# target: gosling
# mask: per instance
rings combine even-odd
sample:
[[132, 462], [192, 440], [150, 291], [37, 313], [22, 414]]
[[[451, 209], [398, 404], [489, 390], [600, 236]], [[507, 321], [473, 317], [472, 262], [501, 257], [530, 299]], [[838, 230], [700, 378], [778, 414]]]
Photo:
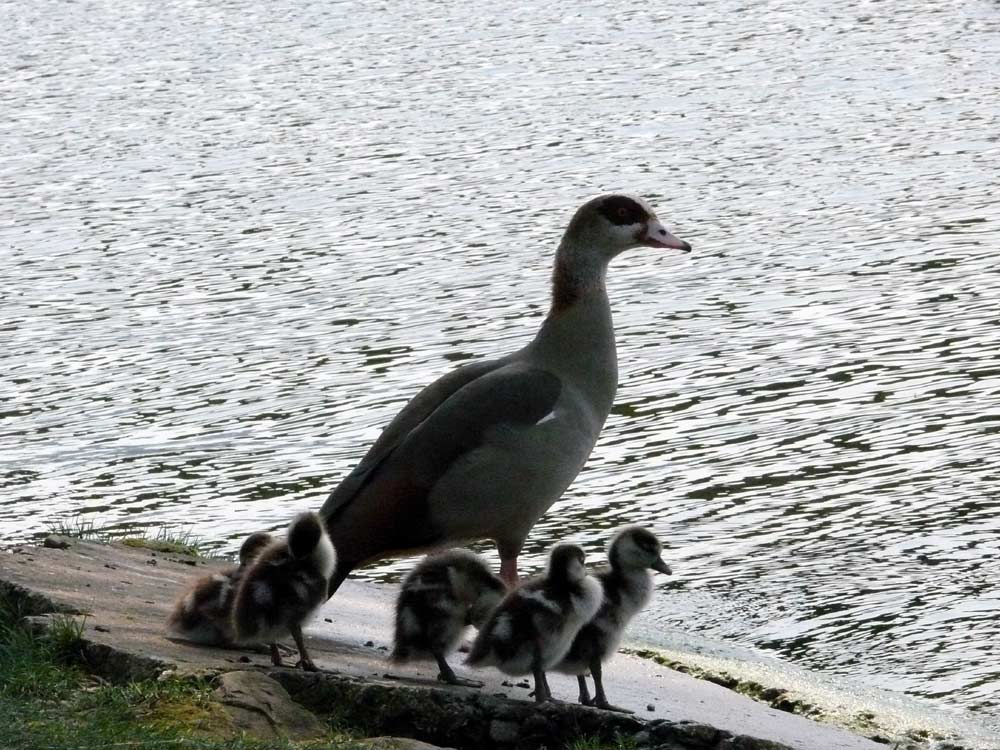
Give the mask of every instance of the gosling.
[[390, 659], [396, 663], [433, 658], [439, 666], [438, 680], [454, 685], [481, 687], [482, 682], [457, 677], [445, 658], [456, 649], [466, 627], [470, 625], [480, 628], [506, 593], [506, 586], [477, 555], [468, 550], [456, 549], [424, 558], [404, 579], [396, 604], [394, 649]]
[[231, 609], [236, 590], [247, 567], [262, 550], [273, 541], [271, 536], [263, 531], [249, 535], [241, 546], [239, 554], [239, 565], [218, 573], [204, 576], [195, 581], [178, 601], [168, 618], [167, 627], [170, 636], [210, 646], [227, 647], [234, 645], [234, 638], [231, 625]]
[[[651, 532], [639, 526], [629, 526], [621, 529], [614, 535], [608, 549], [609, 567], [602, 568], [594, 576], [602, 586], [603, 596], [598, 612], [576, 635], [568, 652], [554, 668], [558, 672], [577, 675], [580, 703], [608, 710], [631, 713], [608, 702], [602, 681], [602, 663], [616, 652], [626, 626], [648, 601], [652, 591], [652, 579], [649, 569], [670, 575], [672, 570], [661, 558], [661, 544]], [[595, 698], [590, 698], [585, 673], [589, 670], [594, 680]]]
[[494, 666], [508, 675], [517, 676], [531, 673], [534, 678], [536, 703], [553, 700], [544, 671], [560, 662], [568, 651], [577, 633], [598, 612], [602, 596], [600, 584], [587, 574], [584, 564], [585, 557], [582, 548], [569, 544], [559, 544], [552, 549], [546, 572], [540, 577], [531, 579], [507, 594], [493, 612], [478, 634], [466, 663], [471, 666]]
[[305, 647], [301, 627], [326, 599], [327, 586], [336, 563], [336, 554], [323, 523], [315, 513], [305, 513], [296, 517], [288, 528], [286, 540], [274, 542], [256, 557], [243, 576], [235, 596], [232, 614], [232, 627], [236, 640], [243, 644], [263, 642], [269, 644], [272, 664], [282, 667], [282, 659], [276, 643], [277, 638], [289, 632], [292, 636], [300, 654], [299, 666], [308, 671], [318, 671]]

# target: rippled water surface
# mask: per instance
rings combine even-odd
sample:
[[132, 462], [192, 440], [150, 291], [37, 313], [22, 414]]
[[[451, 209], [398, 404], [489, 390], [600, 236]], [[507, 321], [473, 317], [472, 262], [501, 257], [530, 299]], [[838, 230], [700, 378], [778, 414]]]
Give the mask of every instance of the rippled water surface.
[[[535, 567], [553, 539], [568, 535], [599, 557], [610, 527], [645, 522], [668, 540], [676, 576], [663, 584], [643, 622], [655, 632], [687, 631], [767, 650], [797, 665], [919, 697], [993, 721], [1000, 710], [1000, 262], [1000, 91], [1000, 7], [994, 2], [546, 3], [496, 1], [473, 13], [462, 3], [3, 2], [0, 30], [0, 233], [2, 380], [0, 387], [0, 527], [9, 541], [30, 538], [74, 511], [99, 524], [183, 524], [230, 552], [250, 530], [281, 526], [293, 511], [316, 508], [410, 394], [459, 362], [509, 351], [531, 336], [546, 308], [551, 254], [572, 209], [594, 193], [620, 188], [648, 197], [667, 224], [696, 247], [690, 257], [644, 249], [624, 255], [610, 271], [622, 379], [616, 406], [587, 469], [532, 533], [524, 563]], [[402, 561], [369, 571], [383, 577], [406, 569]]]

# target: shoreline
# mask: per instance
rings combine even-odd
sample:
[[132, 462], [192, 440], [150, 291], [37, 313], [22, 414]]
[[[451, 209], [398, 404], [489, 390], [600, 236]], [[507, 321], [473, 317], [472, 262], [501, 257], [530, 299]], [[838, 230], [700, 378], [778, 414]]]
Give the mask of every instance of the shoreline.
[[[698, 679], [710, 682], [774, 708], [842, 729], [898, 750], [989, 750], [1000, 745], [1000, 736], [983, 727], [945, 715], [940, 710], [929, 710], [926, 716], [916, 714], [914, 708], [879, 706], [862, 706], [859, 700], [826, 686], [820, 691], [821, 682], [817, 679], [812, 691], [783, 683], [779, 675], [772, 675], [773, 680], [755, 673], [754, 664], [729, 660], [709, 659], [698, 655], [646, 644], [633, 643], [623, 647], [620, 652], [651, 660], [660, 665]], [[892, 695], [898, 700], [905, 696]]]
[[[787, 702], [762, 687], [757, 697], [778, 701], [776, 708], [744, 697], [731, 677], [704, 672], [701, 679], [691, 678], [692, 666], [646, 650], [641, 656], [620, 653], [605, 669], [609, 696], [636, 712], [632, 718], [567, 703], [538, 710], [527, 698], [526, 682], [506, 680], [500, 674], [474, 673], [487, 684], [482, 691], [440, 686], [431, 670], [409, 669], [390, 675], [384, 654], [390, 641], [393, 586], [352, 582], [327, 603], [305, 633], [315, 660], [328, 671], [320, 678], [290, 669], [274, 670], [264, 657], [168, 641], [162, 635], [165, 613], [188, 579], [226, 562], [133, 546], [100, 544], [59, 537], [51, 547], [22, 547], [0, 553], [0, 592], [33, 615], [55, 612], [90, 613], [84, 624], [84, 638], [114, 664], [116, 673], [134, 678], [157, 678], [165, 672], [202, 674], [258, 668], [280, 682], [304, 703], [317, 691], [357, 704], [359, 695], [368, 696], [368, 720], [383, 721], [386, 703], [402, 702], [424, 707], [418, 713], [401, 709], [403, 715], [424, 716], [421, 739], [449, 737], [425, 717], [467, 716], [464, 746], [473, 747], [485, 737], [489, 747], [530, 746], [534, 740], [520, 736], [502, 716], [520, 716], [537, 733], [558, 732], [547, 741], [564, 740], [571, 727], [587, 726], [589, 733], [611, 737], [624, 731], [649, 740], [651, 731], [685, 737], [686, 747], [712, 749], [725, 746], [752, 748], [785, 747], [801, 750], [872, 750], [887, 746], [787, 711], [789, 707], [807, 710], [805, 703]], [[575, 695], [575, 679], [553, 675], [553, 690], [568, 700]], [[545, 726], [528, 720], [540, 711], [546, 716]], [[406, 731], [406, 718], [384, 727]], [[932, 746], [912, 744], [914, 750]]]

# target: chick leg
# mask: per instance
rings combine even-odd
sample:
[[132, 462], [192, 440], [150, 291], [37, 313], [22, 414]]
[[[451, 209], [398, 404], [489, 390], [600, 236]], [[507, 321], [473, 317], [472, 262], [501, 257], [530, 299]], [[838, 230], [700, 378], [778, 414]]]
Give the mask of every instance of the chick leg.
[[283, 662], [281, 654], [277, 643], [269, 643], [271, 661], [274, 666], [283, 666]]
[[551, 698], [543, 665], [540, 648], [536, 644], [532, 667], [534, 679], [534, 701], [539, 704], [547, 701]]
[[596, 657], [591, 660], [591, 671], [595, 685], [595, 697], [591, 705], [606, 710], [624, 713], [635, 713], [628, 709], [615, 706], [609, 703], [607, 699], [604, 691], [602, 675], [602, 667], [600, 659]]
[[437, 678], [440, 681], [453, 685], [457, 685], [478, 688], [483, 686], [483, 683], [479, 681], [461, 678], [456, 675], [441, 652], [434, 652], [434, 656], [438, 664], [440, 672]]
[[592, 698], [591, 698], [585, 676], [581, 674], [582, 675], [578, 675], [579, 695], [579, 704], [588, 706], [592, 705]]
[[299, 652], [300, 660], [297, 666], [301, 666], [306, 671], [320, 671], [313, 662], [306, 649], [300, 625], [292, 625], [289, 628]]
[[543, 703], [549, 700], [548, 690], [545, 678], [545, 674], [540, 665], [536, 665], [533, 669], [534, 679], [535, 684], [534, 699], [536, 703]]
[[563, 701], [554, 697], [553, 696], [550, 687], [548, 683], [546, 674], [543, 669], [542, 674], [542, 678], [544, 686], [545, 692], [547, 696], [546, 701], [554, 703], [562, 703]]

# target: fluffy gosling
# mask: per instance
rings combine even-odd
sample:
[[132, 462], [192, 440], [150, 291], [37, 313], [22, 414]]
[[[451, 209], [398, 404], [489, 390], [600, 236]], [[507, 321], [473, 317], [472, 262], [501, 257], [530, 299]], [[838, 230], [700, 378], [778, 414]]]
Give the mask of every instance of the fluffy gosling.
[[[624, 631], [629, 622], [647, 603], [652, 591], [652, 579], [649, 569], [670, 575], [671, 569], [661, 558], [661, 544], [652, 533], [638, 525], [621, 528], [614, 536], [608, 548], [609, 567], [602, 568], [594, 576], [601, 585], [603, 596], [598, 612], [576, 635], [568, 652], [554, 668], [558, 672], [578, 675], [580, 703], [610, 710], [631, 713], [608, 702], [602, 681], [602, 663], [616, 652]], [[585, 676], [589, 669], [594, 681], [595, 697], [591, 700]]]
[[541, 703], [552, 699], [544, 671], [562, 660], [579, 630], [597, 613], [602, 597], [600, 584], [587, 574], [584, 564], [585, 557], [582, 548], [569, 544], [559, 544], [552, 549], [546, 571], [541, 577], [530, 579], [507, 594], [493, 612], [476, 638], [466, 664], [473, 666], [495, 666], [505, 674], [517, 676], [532, 673], [535, 684], [535, 701]]
[[167, 627], [170, 636], [206, 645], [217, 646], [231, 646], [235, 642], [231, 625], [231, 609], [236, 590], [247, 567], [262, 550], [273, 541], [271, 536], [263, 531], [249, 535], [241, 546], [239, 554], [239, 565], [219, 573], [203, 576], [190, 585], [181, 598], [177, 602], [168, 618]]
[[305, 648], [301, 626], [326, 599], [328, 582], [336, 564], [336, 554], [323, 523], [315, 513], [305, 513], [296, 517], [289, 527], [286, 539], [271, 544], [255, 558], [242, 577], [233, 603], [232, 624], [235, 637], [241, 643], [266, 642], [270, 647], [272, 663], [279, 667], [283, 663], [275, 640], [286, 633], [290, 633], [295, 641], [300, 657], [299, 665], [309, 671], [318, 671]]
[[396, 604], [394, 649], [390, 659], [397, 663], [433, 658], [437, 663], [440, 671], [437, 679], [450, 684], [481, 688], [481, 682], [457, 677], [445, 658], [455, 650], [466, 627], [470, 625], [481, 627], [493, 609], [506, 594], [506, 587], [500, 578], [491, 573], [487, 565], [471, 551], [456, 549], [425, 557], [404, 579]]

